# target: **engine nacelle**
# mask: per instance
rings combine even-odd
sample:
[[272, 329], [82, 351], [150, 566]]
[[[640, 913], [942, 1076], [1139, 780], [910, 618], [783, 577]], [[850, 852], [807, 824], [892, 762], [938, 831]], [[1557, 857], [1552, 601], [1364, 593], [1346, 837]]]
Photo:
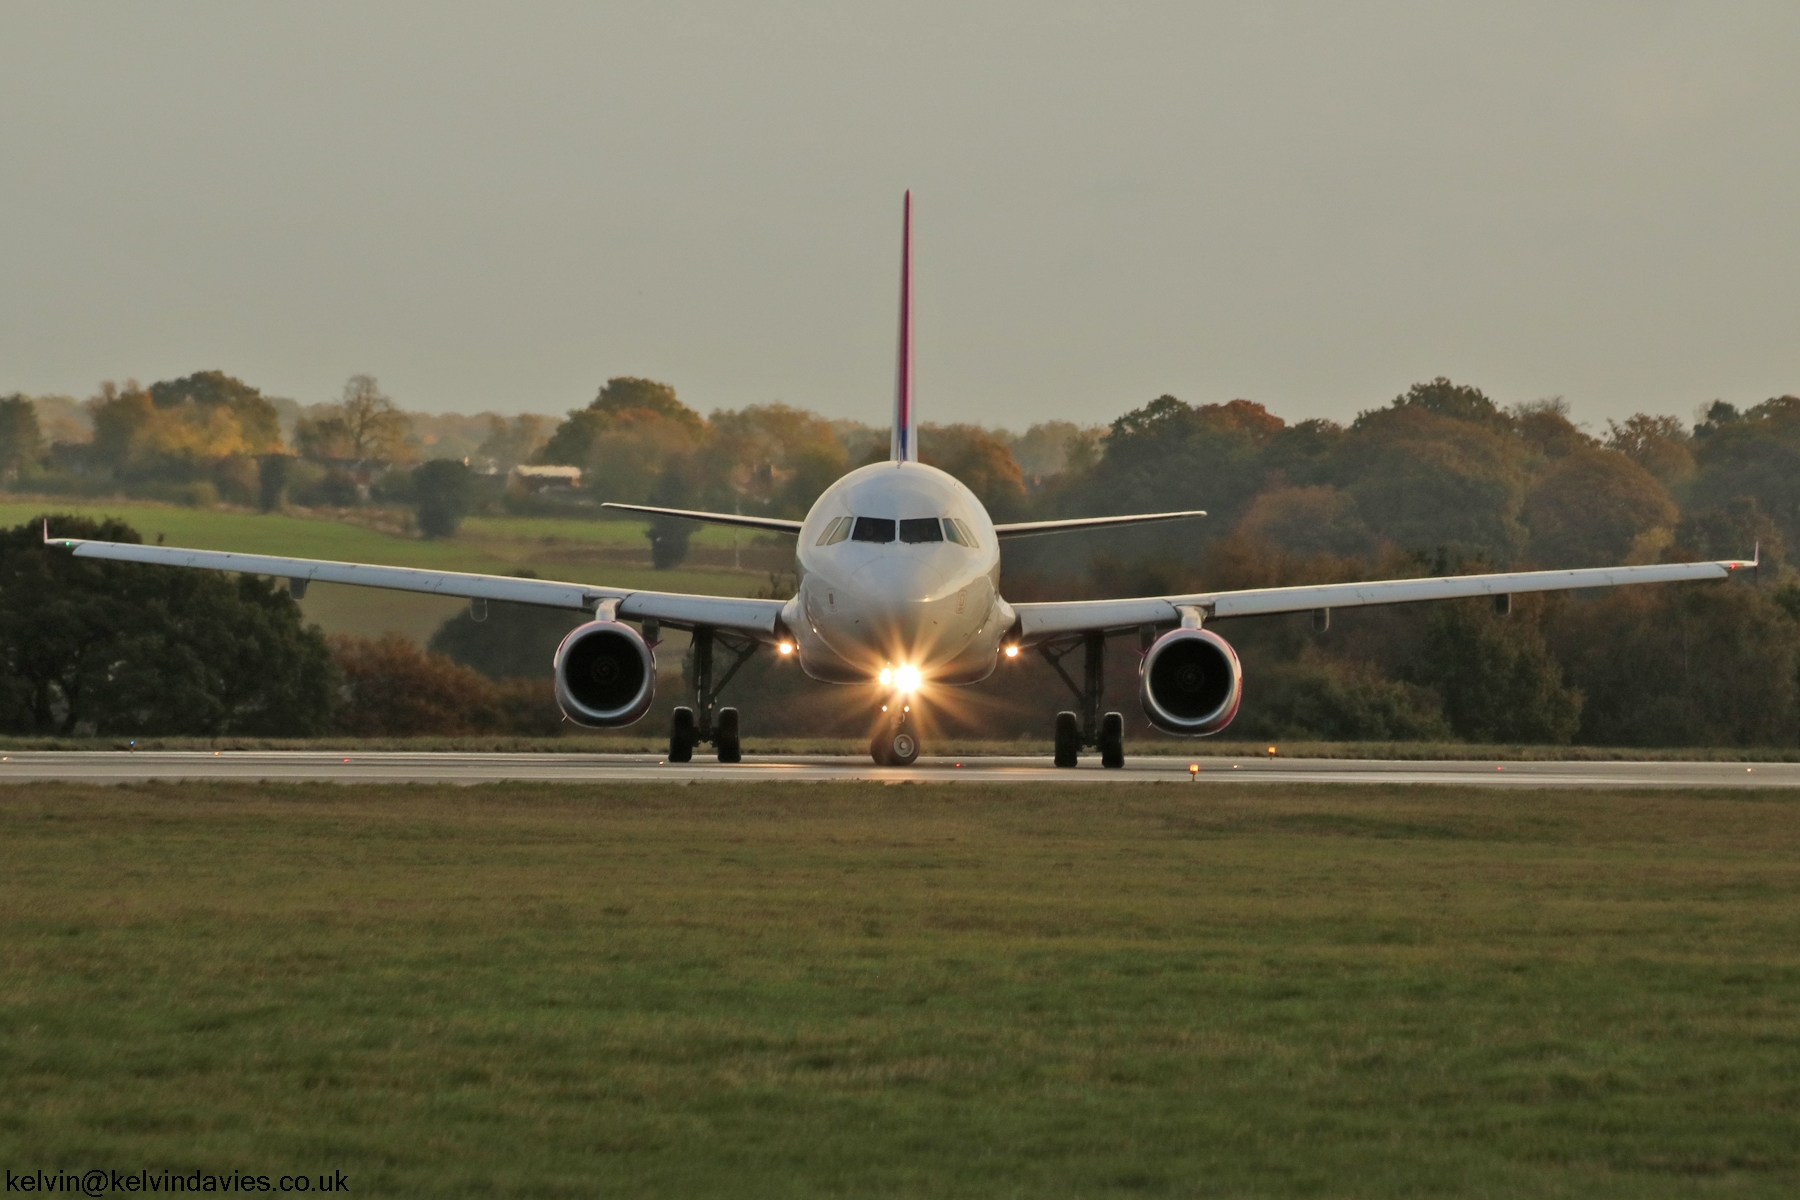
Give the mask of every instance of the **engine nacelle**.
[[1234, 719], [1242, 697], [1242, 673], [1239, 659], [1229, 643], [1208, 629], [1179, 628], [1162, 635], [1142, 657], [1140, 697], [1143, 712], [1154, 725], [1167, 732], [1187, 735], [1209, 735], [1221, 731]]
[[645, 715], [654, 698], [656, 670], [652, 650], [637, 630], [617, 621], [594, 621], [573, 629], [560, 643], [554, 659], [556, 700], [564, 713], [576, 723], [591, 727], [627, 726]]

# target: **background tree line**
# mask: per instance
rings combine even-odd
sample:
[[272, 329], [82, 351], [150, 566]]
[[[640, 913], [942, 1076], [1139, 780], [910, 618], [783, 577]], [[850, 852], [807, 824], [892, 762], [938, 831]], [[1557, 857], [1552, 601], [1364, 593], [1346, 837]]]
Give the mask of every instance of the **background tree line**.
[[[1619, 744], [1791, 744], [1800, 739], [1800, 595], [1787, 554], [1800, 536], [1800, 397], [1777, 397], [1743, 411], [1716, 401], [1693, 422], [1644, 412], [1595, 432], [1576, 426], [1559, 400], [1501, 408], [1478, 389], [1437, 378], [1341, 424], [1317, 420], [1289, 424], [1252, 401], [1194, 405], [1163, 395], [1099, 428], [1044, 422], [1018, 434], [966, 425], [926, 426], [919, 439], [925, 460], [958, 474], [1002, 520], [1199, 506], [1212, 514], [1202, 522], [1104, 535], [1025, 540], [1006, 547], [1007, 595], [1019, 599], [1196, 591], [1403, 575], [1745, 556], [1760, 542], [1764, 563], [1755, 586], [1652, 587], [1605, 594], [1522, 598], [1507, 618], [1470, 603], [1342, 613], [1318, 636], [1304, 619], [1265, 618], [1221, 626], [1243, 652], [1252, 682], [1238, 728], [1249, 736], [1579, 741]], [[69, 440], [67, 412], [17, 396], [0, 400], [0, 471], [10, 487], [36, 490], [79, 467], [90, 487], [181, 487], [233, 478], [263, 506], [319, 500], [322, 481], [338, 478], [342, 503], [413, 503], [427, 532], [452, 533], [458, 513], [495, 498], [476, 478], [497, 458], [428, 461], [414, 424], [366, 376], [352, 379], [339, 403], [291, 412], [236, 379], [209, 372], [149, 387], [106, 388], [85, 406], [93, 430], [87, 442]], [[580, 466], [583, 487], [561, 500], [572, 513], [609, 498], [797, 517], [844, 470], [886, 455], [887, 430], [771, 403], [701, 416], [664, 383], [620, 376], [563, 420], [493, 418], [482, 446], [507, 460]], [[524, 614], [501, 614], [482, 629], [440, 631], [437, 648], [487, 678], [543, 676], [557, 630], [532, 632]], [[1013, 678], [968, 695], [968, 731], [1032, 732], [1062, 699], [1039, 666], [1028, 688]], [[766, 723], [824, 730], [844, 717], [818, 689], [758, 667]], [[690, 525], [666, 521], [648, 532], [656, 565], [680, 563]], [[1132, 687], [1133, 656], [1120, 649], [1111, 664], [1118, 697]]]

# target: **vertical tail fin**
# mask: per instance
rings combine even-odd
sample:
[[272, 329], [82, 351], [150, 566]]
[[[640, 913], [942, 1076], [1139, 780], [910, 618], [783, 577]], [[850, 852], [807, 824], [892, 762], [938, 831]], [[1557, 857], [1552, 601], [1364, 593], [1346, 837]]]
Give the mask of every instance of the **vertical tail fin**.
[[896, 462], [918, 461], [914, 422], [911, 269], [910, 260], [911, 238], [911, 198], [909, 190], [904, 199], [902, 264], [894, 414], [890, 446], [890, 460]]

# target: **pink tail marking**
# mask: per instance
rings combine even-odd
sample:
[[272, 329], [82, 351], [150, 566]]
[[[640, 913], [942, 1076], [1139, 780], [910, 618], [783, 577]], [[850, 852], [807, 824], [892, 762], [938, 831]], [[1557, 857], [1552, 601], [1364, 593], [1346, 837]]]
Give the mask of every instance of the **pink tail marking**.
[[913, 367], [911, 269], [910, 261], [911, 241], [911, 196], [909, 191], [905, 194], [903, 224], [903, 243], [894, 418], [890, 449], [890, 460], [898, 462], [916, 461], [915, 431], [913, 421]]

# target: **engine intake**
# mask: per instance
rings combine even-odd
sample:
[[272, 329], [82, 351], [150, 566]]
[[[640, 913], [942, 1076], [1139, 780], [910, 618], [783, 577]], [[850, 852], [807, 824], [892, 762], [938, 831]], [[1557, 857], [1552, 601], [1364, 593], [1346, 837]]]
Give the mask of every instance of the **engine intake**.
[[1152, 723], [1166, 732], [1188, 735], [1211, 735], [1224, 729], [1234, 719], [1242, 697], [1242, 673], [1239, 659], [1230, 644], [1211, 630], [1182, 628], [1163, 634], [1142, 657], [1140, 698], [1143, 711]]
[[589, 727], [627, 726], [641, 718], [653, 702], [656, 670], [653, 653], [643, 637], [629, 626], [615, 621], [594, 621], [573, 629], [560, 644], [554, 659], [556, 701], [570, 720]]

